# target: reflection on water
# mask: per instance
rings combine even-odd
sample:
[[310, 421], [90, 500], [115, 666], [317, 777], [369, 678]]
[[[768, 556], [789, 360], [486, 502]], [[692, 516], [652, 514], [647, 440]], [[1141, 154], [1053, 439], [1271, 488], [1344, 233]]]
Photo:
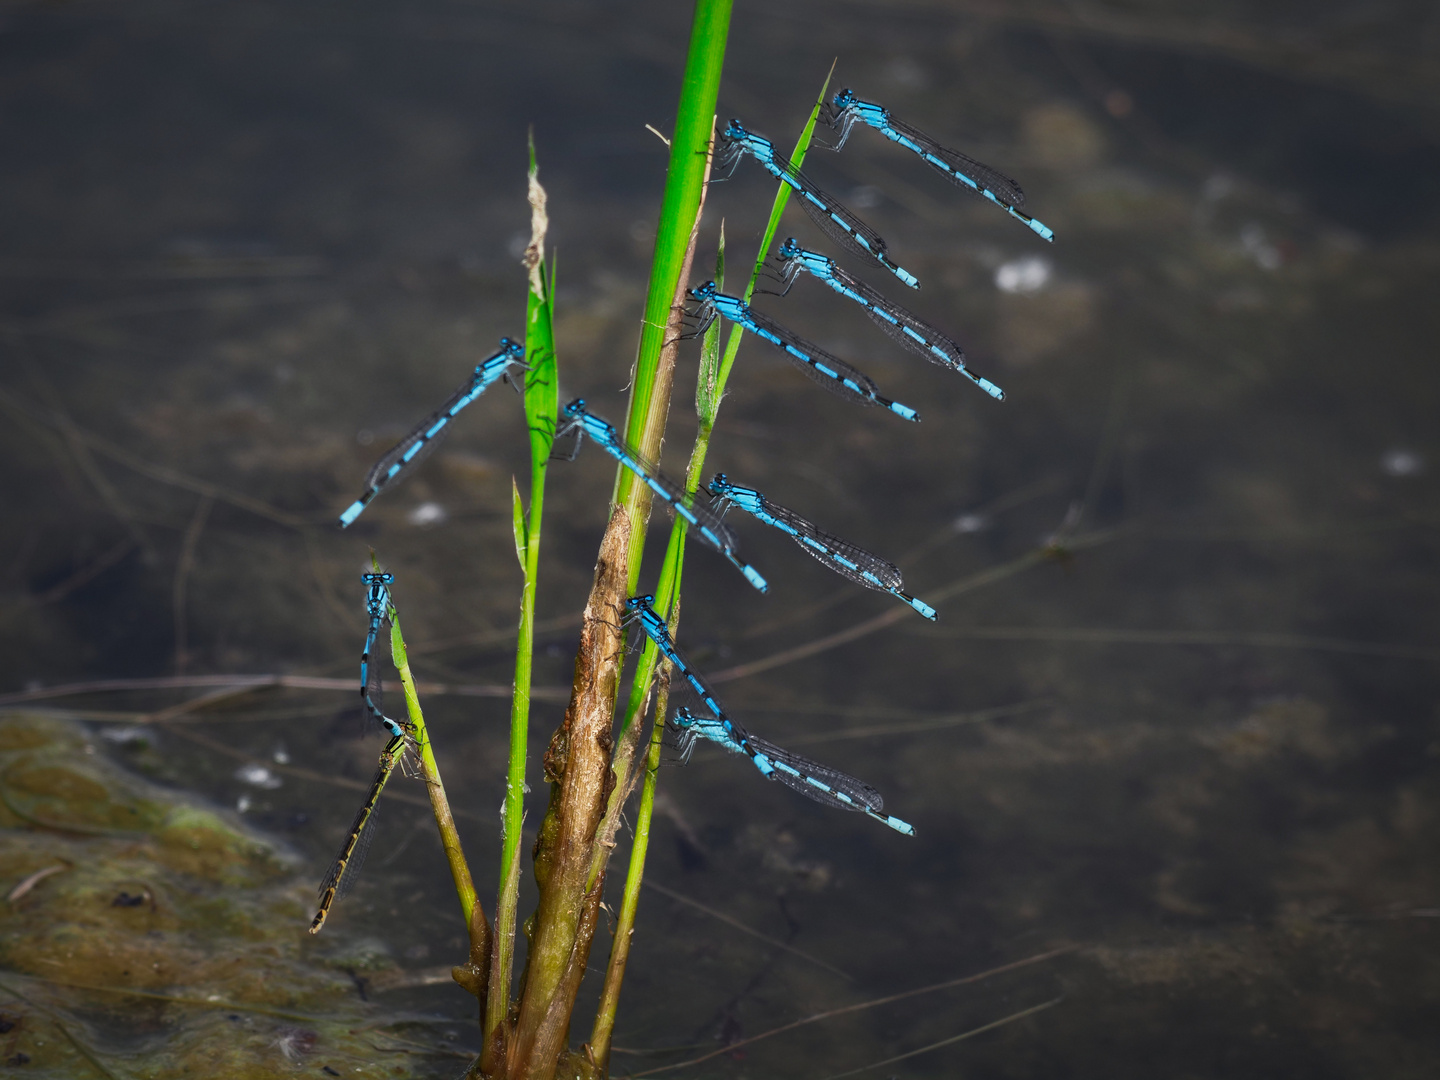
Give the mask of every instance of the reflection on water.
[[[1336, 2], [1289, 15], [1037, 6], [1007, 17], [994, 9], [741, 7], [720, 109], [786, 145], [834, 55], [840, 82], [1022, 180], [1053, 248], [980, 201], [966, 199], [870, 131], [806, 169], [865, 214], [926, 287], [903, 302], [956, 339], [1009, 394], [1003, 406], [897, 349], [813, 282], [756, 305], [861, 368], [927, 418], [905, 426], [825, 397], [764, 349], [746, 343], [717, 433], [714, 467], [891, 559], [941, 616], [934, 628], [836, 580], [763, 527], [736, 523], [772, 594], [753, 597], [702, 551], [687, 569], [684, 646], [753, 729], [876, 784], [915, 841], [809, 804], [720, 753], [667, 775], [615, 1052], [617, 1072], [699, 1056], [806, 1016], [1075, 947], [982, 980], [817, 1022], [719, 1055], [681, 1075], [830, 1077], [1062, 1000], [1058, 1005], [870, 1074], [1421, 1076], [1436, 1052], [1429, 956], [1437, 909], [1436, 400], [1434, 26]], [[365, 622], [358, 576], [374, 544], [396, 581], [433, 734], [482, 892], [493, 893], [507, 702], [517, 585], [508, 484], [528, 459], [513, 399], [488, 393], [414, 478], [373, 504], [350, 536], [330, 528], [376, 454], [446, 395], [521, 319], [525, 128], [534, 124], [557, 248], [562, 391], [615, 416], [633, 355], [664, 149], [686, 26], [681, 8], [266, 5], [88, 4], [9, 7], [2, 17], [4, 458], [0, 590], [10, 691], [115, 678], [282, 672], [310, 679], [223, 696], [215, 685], [35, 699], [1, 718], [0, 1059], [40, 1075], [260, 1075], [382, 1062], [391, 1075], [453, 1076], [474, 1046], [473, 1001], [448, 980], [465, 940], [422, 790], [396, 778], [361, 882], [311, 943], [308, 904], [374, 768], [349, 689]], [[609, 459], [585, 453], [551, 475], [537, 683], [563, 686], [612, 479]], [[771, 185], [744, 168], [710, 195], [701, 267], [725, 217], [734, 266], [760, 231]], [[670, 443], [678, 461], [692, 421], [682, 378]], [[537, 748], [562, 709], [562, 691], [536, 703]], [[829, 250], [798, 214], [785, 233]]]

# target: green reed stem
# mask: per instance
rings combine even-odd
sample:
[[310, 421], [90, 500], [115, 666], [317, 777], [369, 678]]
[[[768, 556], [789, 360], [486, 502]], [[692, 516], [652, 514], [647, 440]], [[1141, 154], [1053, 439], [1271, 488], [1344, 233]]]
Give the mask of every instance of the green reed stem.
[[[629, 953], [648, 847], [664, 731], [664, 703], [659, 700], [646, 760], [645, 775], [624, 892], [614, 934], [610, 960], [590, 1044], [590, 1053], [602, 1072], [607, 1068], [620, 987]], [[686, 492], [696, 493], [725, 386], [739, 346], [740, 327], [733, 327], [723, 359], [719, 351], [719, 318], [704, 334], [696, 395], [699, 426], [686, 474]], [[668, 611], [668, 622], [672, 639], [678, 631], [680, 583], [682, 578], [687, 522], [676, 516], [655, 591], [656, 609]], [[657, 650], [647, 636], [634, 677], [626, 713], [618, 731], [623, 732], [639, 718], [655, 670]], [[748, 303], [756, 286], [791, 188], [781, 182], [744, 296]], [[833, 64], [790, 159], [799, 166], [807, 152], [833, 70]], [[714, 281], [723, 288], [725, 272], [725, 241], [722, 221]]]
[[[675, 126], [670, 143], [670, 158], [625, 429], [627, 441], [649, 459], [658, 460], [669, 406], [668, 384], [656, 398], [656, 377], [681, 274], [707, 176], [715, 111], [731, 12], [731, 0], [697, 0]], [[638, 579], [646, 529], [641, 524], [649, 508], [649, 489], [624, 468], [619, 466], [614, 500], [625, 507], [631, 522], [627, 584], [632, 592]]]
[[503, 811], [503, 837], [495, 933], [495, 954], [485, 1007], [484, 1035], [487, 1041], [508, 1012], [512, 977], [520, 875], [517, 855], [523, 825], [534, 636], [534, 617], [546, 475], [557, 421], [558, 386], [553, 319], [553, 264], [547, 276], [544, 261], [544, 244], [548, 226], [545, 190], [539, 185], [533, 133], [529, 143], [528, 198], [532, 208], [532, 237], [524, 258], [529, 274], [526, 321], [526, 356], [529, 369], [525, 377], [524, 400], [532, 457], [529, 513], [525, 512], [517, 487], [512, 482], [516, 552], [524, 574], [521, 598], [505, 800]]
[[[473, 930], [478, 899], [472, 876], [464, 856], [461, 843], [426, 727], [397, 612], [392, 604], [390, 610], [392, 658], [403, 685], [413, 739], [419, 753], [423, 777], [426, 783], [437, 826], [466, 923]], [[482, 914], [478, 922], [488, 937], [489, 927]]]
[[[657, 691], [653, 726], [645, 760], [644, 781], [623, 896], [612, 939], [612, 947], [588, 1051], [601, 1076], [607, 1074], [620, 991], [629, 957], [653, 815], [657, 776], [660, 765], [668, 697], [669, 679], [661, 677]], [[683, 571], [683, 557], [686, 533], [683, 527], [672, 530], [661, 574], [670, 571], [671, 588], [668, 594], [657, 597], [657, 610], [669, 607], [668, 626], [673, 636], [678, 626], [679, 616], [678, 592]], [[654, 643], [647, 638], [642, 667], [648, 654], [653, 668]], [[669, 666], [667, 661], [663, 673], [668, 676]], [[631, 715], [626, 718], [638, 723], [638, 719]]]

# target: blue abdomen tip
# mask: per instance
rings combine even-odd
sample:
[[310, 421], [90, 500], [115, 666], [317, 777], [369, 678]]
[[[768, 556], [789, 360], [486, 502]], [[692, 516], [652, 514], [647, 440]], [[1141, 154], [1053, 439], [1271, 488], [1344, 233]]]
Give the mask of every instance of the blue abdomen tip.
[[917, 411], [907, 406], [900, 403], [892, 403], [889, 408], [901, 417], [914, 422], [920, 422], [920, 417]]

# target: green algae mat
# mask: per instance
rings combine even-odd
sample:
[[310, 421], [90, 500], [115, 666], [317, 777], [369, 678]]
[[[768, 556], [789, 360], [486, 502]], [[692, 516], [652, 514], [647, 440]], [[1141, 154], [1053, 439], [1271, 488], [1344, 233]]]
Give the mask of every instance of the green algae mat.
[[365, 1001], [365, 983], [390, 967], [381, 955], [355, 943], [316, 941], [304, 932], [313, 908], [313, 883], [300, 877], [297, 857], [227, 814], [133, 776], [109, 760], [82, 726], [63, 718], [38, 714], [0, 715], [0, 902], [0, 1073], [37, 1078], [254, 1078], [290, 1075], [400, 1077], [450, 1075], [465, 1065], [458, 1057], [439, 1060], [423, 1039], [408, 1039], [406, 1028], [424, 1021]]

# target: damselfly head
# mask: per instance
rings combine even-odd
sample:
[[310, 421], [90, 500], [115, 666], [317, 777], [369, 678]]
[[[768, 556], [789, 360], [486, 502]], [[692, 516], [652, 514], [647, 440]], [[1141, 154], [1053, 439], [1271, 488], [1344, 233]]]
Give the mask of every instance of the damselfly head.
[[715, 282], [712, 280], [702, 283], [701, 285], [689, 290], [689, 295], [693, 298], [702, 302], [714, 299], [719, 294]]
[[735, 140], [739, 140], [747, 138], [750, 134], [740, 123], [737, 119], [731, 118], [724, 133], [724, 138]]
[[501, 349], [517, 360], [523, 360], [525, 353], [523, 344], [517, 342], [507, 337], [502, 336], [500, 340]]
[[362, 574], [362, 582], [370, 587], [378, 584], [387, 585], [393, 583], [395, 579], [393, 574], [389, 572], [383, 572], [375, 573], [367, 572]]
[[564, 415], [569, 419], [573, 419], [585, 411], [585, 400], [582, 398], [576, 398], [564, 406]]
[[788, 261], [802, 256], [806, 252], [794, 237], [786, 238], [776, 255], [782, 260]]
[[728, 494], [732, 490], [732, 486], [724, 473], [717, 473], [708, 484], [707, 489], [711, 495], [721, 499]]
[[849, 107], [858, 100], [852, 90], [848, 88], [844, 88], [837, 92], [833, 100], [835, 107], [842, 110]]

